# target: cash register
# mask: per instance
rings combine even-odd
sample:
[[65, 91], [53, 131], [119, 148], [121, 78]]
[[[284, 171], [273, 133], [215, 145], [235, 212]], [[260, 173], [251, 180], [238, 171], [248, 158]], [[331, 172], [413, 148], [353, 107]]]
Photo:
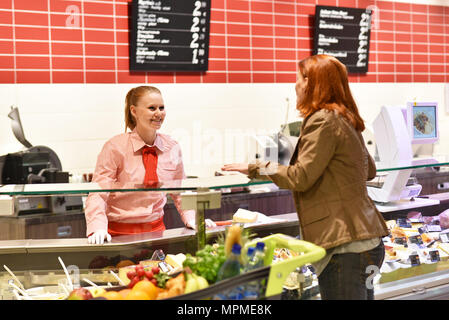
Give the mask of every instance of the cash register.
[[[23, 128], [21, 122], [19, 112], [17, 107], [12, 107], [8, 117], [12, 120], [11, 124], [13, 133], [16, 138], [25, 148], [24, 150], [0, 156], [0, 185], [20, 185], [36, 183], [69, 183], [69, 173], [62, 170], [62, 165], [56, 153], [48, 147], [44, 146], [33, 146], [25, 137]], [[26, 196], [14, 197], [13, 210], [0, 212], [0, 215], [15, 215], [37, 213], [62, 213], [72, 211], [82, 211], [83, 205], [81, 196], [73, 196], [59, 195], [57, 196]]]

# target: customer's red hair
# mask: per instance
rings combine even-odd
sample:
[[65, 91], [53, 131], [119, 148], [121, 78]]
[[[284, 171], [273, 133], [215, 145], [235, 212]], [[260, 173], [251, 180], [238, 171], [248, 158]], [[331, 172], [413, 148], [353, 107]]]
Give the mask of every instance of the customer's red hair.
[[346, 66], [332, 56], [326, 55], [315, 55], [299, 61], [299, 71], [308, 81], [303, 96], [297, 101], [297, 108], [304, 118], [312, 114], [319, 109], [335, 110], [349, 121], [357, 131], [362, 132], [365, 128], [364, 122], [360, 115], [356, 104], [354, 100], [349, 87], [347, 71]]

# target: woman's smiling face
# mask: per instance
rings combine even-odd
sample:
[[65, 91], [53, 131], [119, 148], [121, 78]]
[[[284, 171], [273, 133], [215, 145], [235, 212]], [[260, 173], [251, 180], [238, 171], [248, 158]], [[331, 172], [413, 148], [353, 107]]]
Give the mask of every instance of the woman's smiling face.
[[149, 92], [140, 97], [136, 105], [131, 106], [131, 113], [135, 119], [136, 125], [136, 129], [139, 131], [145, 131], [149, 130], [154, 131], [160, 129], [166, 115], [164, 104], [162, 97], [159, 93], [153, 92]]

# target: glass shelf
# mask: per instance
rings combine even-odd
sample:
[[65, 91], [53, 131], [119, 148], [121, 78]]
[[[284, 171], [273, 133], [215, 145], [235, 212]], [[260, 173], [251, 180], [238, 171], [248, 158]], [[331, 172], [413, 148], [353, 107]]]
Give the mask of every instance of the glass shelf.
[[383, 162], [376, 162], [376, 166], [377, 172], [384, 172], [401, 170], [434, 167], [449, 166], [449, 156], [436, 156], [431, 158], [415, 158], [411, 161], [406, 161], [393, 163]]
[[155, 186], [145, 186], [144, 184], [132, 182], [122, 183], [113, 182], [109, 183], [59, 183], [35, 184], [13, 185], [5, 185], [0, 187], [0, 195], [8, 195], [12, 196], [17, 195], [29, 196], [34, 195], [82, 195], [95, 192], [156, 192], [177, 193], [207, 189], [218, 189], [244, 187], [273, 183], [271, 181], [255, 180], [251, 180], [245, 175], [227, 175], [223, 176], [218, 176], [203, 178], [192, 178], [162, 182], [160, 182]]
[[[192, 178], [162, 182], [160, 182], [155, 186], [145, 186], [144, 184], [135, 182], [119, 183], [115, 182], [107, 183], [48, 183], [38, 184], [6, 185], [0, 186], [0, 195], [7, 195], [14, 196], [21, 195], [25, 196], [38, 195], [85, 195], [96, 192], [155, 192], [178, 193], [203, 189], [209, 189], [213, 190], [229, 188], [246, 187], [273, 183], [271, 180], [250, 180], [246, 175], [240, 174], [230, 174], [232, 175], [217, 176], [202, 178]], [[449, 166], [449, 156], [432, 157], [432, 161], [423, 158], [416, 160], [412, 163], [406, 162], [394, 165], [390, 163], [380, 162], [376, 163], [377, 173], [384, 172], [431, 167]]]

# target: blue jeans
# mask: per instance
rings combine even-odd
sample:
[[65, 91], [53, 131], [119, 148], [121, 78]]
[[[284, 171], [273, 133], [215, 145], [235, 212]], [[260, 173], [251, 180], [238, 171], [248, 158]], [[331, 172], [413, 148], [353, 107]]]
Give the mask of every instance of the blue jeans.
[[[380, 269], [384, 259], [385, 251], [382, 239], [380, 245], [371, 250], [359, 253], [346, 253], [333, 255], [328, 264], [318, 278], [321, 296], [321, 300], [374, 300], [374, 290], [367, 285], [367, 279], [373, 273], [366, 269], [369, 266], [376, 266]], [[372, 284], [371, 277], [368, 282]]]

